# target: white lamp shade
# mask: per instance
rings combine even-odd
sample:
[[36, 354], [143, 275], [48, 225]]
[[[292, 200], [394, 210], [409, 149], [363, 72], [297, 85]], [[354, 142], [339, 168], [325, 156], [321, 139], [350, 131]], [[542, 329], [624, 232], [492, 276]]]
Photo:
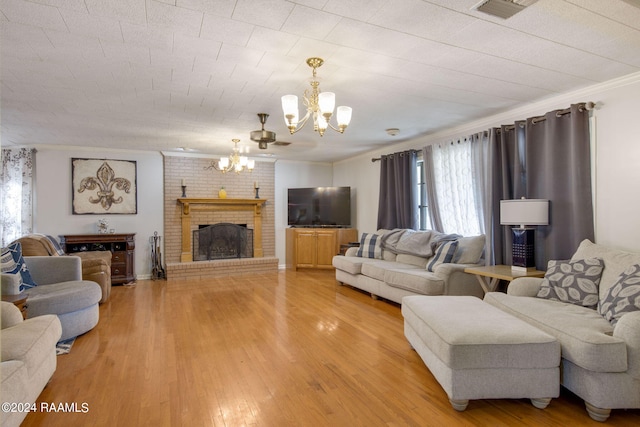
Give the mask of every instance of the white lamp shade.
[[328, 124], [324, 116], [320, 115], [317, 115], [317, 124], [319, 129], [326, 130], [328, 126]]
[[281, 97], [283, 112], [285, 116], [291, 115], [298, 116], [298, 97], [294, 95], [286, 95]]
[[321, 92], [318, 96], [318, 103], [320, 110], [322, 114], [332, 114], [335, 107], [335, 93], [329, 92]]
[[253, 159], [249, 159], [247, 164], [247, 168], [250, 170], [253, 170], [255, 167], [255, 160]]
[[229, 165], [229, 159], [228, 157], [224, 157], [219, 160], [219, 167], [222, 169], [224, 169], [228, 167]]
[[338, 125], [343, 126], [341, 125], [347, 126], [350, 122], [352, 114], [352, 109], [351, 107], [343, 106], [339, 106], [337, 109], [337, 119]]
[[512, 200], [500, 200], [500, 221], [501, 225], [520, 225], [524, 227], [526, 225], [549, 225], [549, 201], [544, 199], [516, 199]]

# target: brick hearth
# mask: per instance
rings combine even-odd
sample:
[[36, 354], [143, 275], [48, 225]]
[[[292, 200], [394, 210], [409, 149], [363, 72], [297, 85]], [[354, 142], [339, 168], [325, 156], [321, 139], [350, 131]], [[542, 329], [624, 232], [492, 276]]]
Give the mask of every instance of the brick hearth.
[[167, 280], [202, 279], [252, 274], [278, 271], [278, 258], [274, 257], [263, 257], [261, 258], [250, 258], [219, 260], [204, 261], [177, 263], [167, 263]]

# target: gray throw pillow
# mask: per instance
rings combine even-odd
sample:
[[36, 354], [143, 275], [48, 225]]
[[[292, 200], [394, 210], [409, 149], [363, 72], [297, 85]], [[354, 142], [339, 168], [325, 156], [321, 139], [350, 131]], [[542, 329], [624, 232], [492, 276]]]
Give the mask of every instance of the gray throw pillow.
[[640, 265], [637, 264], [630, 267], [620, 275], [614, 285], [606, 291], [604, 298], [598, 307], [598, 312], [614, 326], [622, 316], [626, 313], [634, 311], [640, 311]]
[[454, 240], [455, 241], [447, 241], [441, 244], [436, 250], [435, 254], [428, 262], [426, 267], [427, 271], [434, 272], [436, 267], [441, 264], [446, 263], [451, 263], [455, 255], [458, 246], [458, 242]]
[[604, 266], [603, 260], [598, 258], [570, 261], [557, 261], [553, 260], [549, 261], [547, 271], [537, 297], [569, 303], [595, 309], [598, 303], [599, 284]]
[[365, 258], [369, 258], [382, 259], [382, 251], [380, 243], [380, 236], [374, 233], [362, 233], [361, 238], [360, 245], [356, 254], [356, 256]]

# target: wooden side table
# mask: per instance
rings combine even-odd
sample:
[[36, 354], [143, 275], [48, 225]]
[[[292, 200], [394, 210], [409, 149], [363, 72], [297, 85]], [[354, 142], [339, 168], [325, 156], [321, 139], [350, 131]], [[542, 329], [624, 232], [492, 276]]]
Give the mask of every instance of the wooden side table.
[[27, 306], [28, 292], [23, 292], [16, 295], [2, 295], [2, 301], [13, 303], [21, 312], [24, 320], [26, 319], [27, 313]]
[[535, 270], [523, 272], [515, 271], [512, 270], [511, 266], [505, 265], [492, 265], [494, 266], [472, 267], [465, 268], [464, 272], [474, 274], [480, 283], [485, 293], [495, 291], [499, 280], [505, 280], [509, 282], [517, 278], [524, 277], [544, 277], [545, 273], [544, 271]]

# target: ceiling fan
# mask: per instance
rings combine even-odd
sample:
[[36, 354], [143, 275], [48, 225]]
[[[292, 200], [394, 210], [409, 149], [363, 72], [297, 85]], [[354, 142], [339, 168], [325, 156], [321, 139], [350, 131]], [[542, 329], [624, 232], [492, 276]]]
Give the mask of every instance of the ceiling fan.
[[276, 141], [276, 133], [271, 131], [265, 130], [266, 121], [270, 114], [262, 113], [257, 114], [262, 125], [262, 129], [260, 130], [252, 131], [250, 134], [250, 139], [253, 141], [258, 143], [260, 149], [267, 149], [270, 142], [276, 145], [286, 146], [291, 143], [286, 142]]

